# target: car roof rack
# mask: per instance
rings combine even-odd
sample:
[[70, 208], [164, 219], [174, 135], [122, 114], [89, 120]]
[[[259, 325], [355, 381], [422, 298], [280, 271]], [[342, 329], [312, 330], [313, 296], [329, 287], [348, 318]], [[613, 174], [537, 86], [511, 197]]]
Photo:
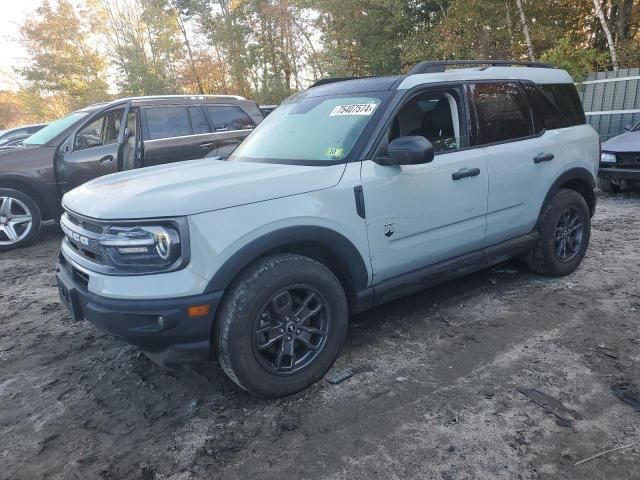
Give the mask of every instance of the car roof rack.
[[448, 66], [455, 66], [459, 67], [472, 66], [482, 66], [486, 68], [497, 66], [514, 66], [540, 68], [556, 68], [552, 65], [540, 62], [522, 61], [498, 60], [445, 60], [441, 61], [423, 61], [414, 66], [407, 74], [408, 75], [430, 73], [440, 73], [445, 72]]

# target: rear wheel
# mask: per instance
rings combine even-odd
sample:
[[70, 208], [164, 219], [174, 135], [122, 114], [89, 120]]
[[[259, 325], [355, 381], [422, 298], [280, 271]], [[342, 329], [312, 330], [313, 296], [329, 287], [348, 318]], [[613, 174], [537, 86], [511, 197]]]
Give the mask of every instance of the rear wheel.
[[562, 189], [557, 192], [545, 208], [538, 230], [541, 237], [528, 260], [529, 268], [538, 273], [550, 276], [563, 276], [573, 272], [580, 264], [585, 254], [590, 238], [591, 219], [590, 212], [584, 197], [574, 190]]
[[619, 185], [617, 185], [613, 184], [609, 178], [598, 178], [598, 185], [602, 192], [607, 193], [619, 193], [621, 190]]
[[221, 365], [229, 377], [242, 388], [256, 395], [269, 398], [282, 397], [304, 389], [322, 377], [334, 362], [347, 331], [348, 319], [347, 301], [340, 282], [328, 268], [312, 259], [298, 255], [284, 254], [263, 259], [245, 271], [231, 288], [222, 306], [217, 323], [214, 344]]
[[40, 210], [35, 201], [26, 194], [18, 190], [10, 189], [0, 188], [0, 251], [7, 251], [24, 246], [31, 242], [36, 236], [40, 228], [41, 220], [41, 215]]

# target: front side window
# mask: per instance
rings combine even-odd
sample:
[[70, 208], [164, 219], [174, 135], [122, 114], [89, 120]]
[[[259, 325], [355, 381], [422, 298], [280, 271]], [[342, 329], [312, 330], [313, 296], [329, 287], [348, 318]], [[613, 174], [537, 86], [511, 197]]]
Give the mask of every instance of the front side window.
[[146, 109], [145, 111], [148, 127], [149, 138], [152, 140], [192, 135], [192, 131], [186, 107], [179, 107], [159, 107]]
[[479, 129], [479, 144], [489, 144], [513, 140], [530, 136], [534, 134], [534, 128], [530, 108], [518, 85], [511, 82], [503, 83], [482, 83], [471, 85], [472, 96], [477, 118], [477, 122]]
[[367, 126], [381, 107], [382, 99], [390, 94], [385, 92], [378, 95], [327, 97], [295, 97], [280, 106], [264, 120], [230, 156], [229, 161], [261, 161], [273, 163], [312, 163], [322, 164], [346, 161]]
[[207, 106], [207, 111], [215, 132], [239, 130], [251, 129], [255, 128], [255, 123], [243, 110], [235, 106]]
[[409, 100], [400, 110], [394, 119], [389, 132], [389, 143], [400, 136], [423, 136], [432, 143], [435, 153], [449, 152], [466, 146], [467, 139], [464, 133], [461, 123], [461, 111], [460, 97], [457, 90], [422, 93]]
[[99, 116], [84, 127], [77, 133], [74, 143], [74, 150], [82, 150], [95, 147], [117, 143], [122, 119], [124, 113], [124, 109], [113, 110]]

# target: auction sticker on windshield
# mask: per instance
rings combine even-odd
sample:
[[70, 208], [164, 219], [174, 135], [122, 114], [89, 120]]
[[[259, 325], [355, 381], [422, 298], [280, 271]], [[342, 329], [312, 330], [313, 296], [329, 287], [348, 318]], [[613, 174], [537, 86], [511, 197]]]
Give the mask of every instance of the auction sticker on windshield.
[[330, 116], [344, 116], [355, 115], [370, 116], [373, 112], [377, 106], [377, 104], [371, 103], [364, 104], [360, 104], [338, 105], [331, 111]]

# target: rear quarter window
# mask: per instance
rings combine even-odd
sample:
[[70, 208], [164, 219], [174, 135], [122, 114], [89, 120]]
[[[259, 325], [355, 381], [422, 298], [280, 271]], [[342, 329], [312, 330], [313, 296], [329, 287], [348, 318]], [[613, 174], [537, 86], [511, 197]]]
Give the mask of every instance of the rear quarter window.
[[554, 104], [561, 114], [561, 127], [555, 128], [567, 127], [584, 124], [586, 123], [585, 115], [578, 92], [573, 84], [540, 84], [539, 87], [542, 93]]
[[207, 106], [206, 108], [212, 127], [215, 132], [239, 130], [252, 129], [256, 126], [253, 120], [240, 108], [236, 106]]

